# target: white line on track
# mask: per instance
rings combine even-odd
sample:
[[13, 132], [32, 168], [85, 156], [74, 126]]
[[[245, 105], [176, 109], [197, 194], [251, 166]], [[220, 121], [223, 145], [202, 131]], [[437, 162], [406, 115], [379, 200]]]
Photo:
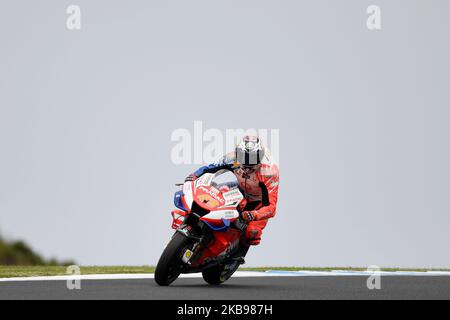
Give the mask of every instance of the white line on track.
[[[395, 272], [376, 272], [378, 273], [338, 270], [334, 270], [329, 272], [317, 271], [278, 271], [274, 270], [263, 272], [241, 271], [236, 272], [232, 277], [303, 277], [326, 276], [366, 276], [368, 277], [375, 274], [383, 276], [450, 276], [450, 272], [440, 272], [436, 271], [422, 272], [406, 272], [401, 271]], [[155, 274], [105, 274], [103, 275], [78, 275], [34, 277], [6, 278], [0, 278], [0, 282], [18, 282], [41, 281], [56, 281], [79, 280], [116, 280], [139, 279], [153, 279]], [[202, 278], [201, 274], [188, 274], [186, 275], [181, 275], [180, 278]]]

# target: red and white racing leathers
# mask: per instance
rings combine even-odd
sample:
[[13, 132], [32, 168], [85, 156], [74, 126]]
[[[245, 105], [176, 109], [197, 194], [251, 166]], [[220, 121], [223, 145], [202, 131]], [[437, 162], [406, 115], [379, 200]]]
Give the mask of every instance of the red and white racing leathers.
[[240, 209], [244, 211], [250, 211], [254, 217], [253, 221], [249, 222], [246, 232], [246, 237], [250, 245], [258, 245], [261, 239], [262, 231], [266, 226], [269, 219], [275, 216], [278, 199], [279, 179], [279, 170], [277, 165], [271, 161], [267, 154], [257, 169], [249, 173], [236, 163], [234, 153], [229, 153], [222, 158], [219, 162], [198, 169], [194, 174], [197, 178], [206, 173], [214, 173], [223, 169], [228, 169], [233, 171], [237, 178], [240, 184], [240, 188], [243, 192], [246, 200], [245, 207]]

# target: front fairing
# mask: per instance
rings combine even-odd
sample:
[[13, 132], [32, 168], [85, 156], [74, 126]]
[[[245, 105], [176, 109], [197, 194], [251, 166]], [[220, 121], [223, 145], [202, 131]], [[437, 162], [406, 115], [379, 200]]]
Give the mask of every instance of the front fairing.
[[[225, 230], [229, 227], [230, 223], [237, 220], [239, 216], [238, 207], [244, 198], [238, 187], [239, 184], [234, 174], [229, 171], [223, 170], [216, 173], [207, 173], [203, 175], [195, 181], [186, 182], [183, 186], [182, 193], [177, 197], [181, 198], [178, 202], [188, 213], [199, 207], [202, 209], [200, 220], [203, 221], [214, 230]], [[195, 213], [200, 214], [200, 212]]]

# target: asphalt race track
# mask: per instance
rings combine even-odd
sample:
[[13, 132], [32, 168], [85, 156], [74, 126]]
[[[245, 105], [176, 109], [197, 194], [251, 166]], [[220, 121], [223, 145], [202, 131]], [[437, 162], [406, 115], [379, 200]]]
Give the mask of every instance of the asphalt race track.
[[81, 290], [67, 290], [66, 281], [18, 281], [0, 282], [0, 299], [111, 299], [199, 299], [203, 300], [214, 299], [228, 299], [232, 300], [249, 299], [254, 300], [277, 299], [446, 299], [450, 299], [450, 276], [444, 276], [394, 276], [382, 277], [381, 284], [381, 290], [368, 290], [367, 285], [367, 277], [359, 276], [314, 276], [310, 277], [269, 276], [265, 277], [235, 277], [225, 284], [217, 287], [208, 286], [201, 278], [187, 278], [179, 279], [171, 287], [158, 287], [152, 279], [92, 280], [81, 280]]

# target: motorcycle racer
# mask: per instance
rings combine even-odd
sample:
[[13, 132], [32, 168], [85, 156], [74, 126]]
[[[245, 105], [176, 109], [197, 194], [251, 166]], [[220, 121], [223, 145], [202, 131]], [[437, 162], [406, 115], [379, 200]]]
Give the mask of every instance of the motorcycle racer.
[[207, 173], [215, 173], [221, 170], [226, 169], [231, 170], [235, 175], [239, 182], [240, 188], [243, 193], [246, 200], [241, 208], [242, 212], [241, 217], [248, 222], [245, 237], [247, 241], [244, 257], [249, 245], [256, 245], [260, 244], [263, 229], [267, 226], [268, 219], [275, 217], [278, 199], [279, 179], [279, 173], [278, 166], [271, 161], [268, 150], [262, 144], [259, 138], [254, 136], [245, 136], [237, 145], [234, 151], [229, 153], [224, 156], [217, 162], [200, 168], [192, 174], [187, 177], [185, 181], [192, 181]]

